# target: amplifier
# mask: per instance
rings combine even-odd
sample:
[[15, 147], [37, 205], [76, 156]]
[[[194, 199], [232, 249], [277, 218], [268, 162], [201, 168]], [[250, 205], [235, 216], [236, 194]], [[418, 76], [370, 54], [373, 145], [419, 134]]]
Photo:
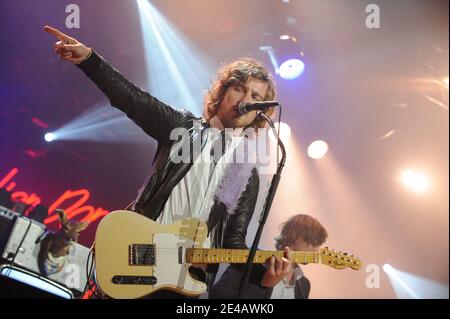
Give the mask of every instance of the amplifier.
[[0, 205], [0, 246], [3, 241], [4, 241], [4, 237], [8, 235], [12, 226], [12, 222], [15, 217], [19, 216], [19, 214], [5, 207]]
[[56, 283], [24, 269], [15, 266], [5, 265], [0, 265], [0, 298], [5, 299], [14, 299], [21, 298], [19, 299], [30, 298], [46, 299], [50, 298], [53, 299], [57, 298], [74, 299], [74, 295], [71, 290]]
[[[5, 264], [14, 262], [14, 264], [38, 274], [40, 273], [38, 263], [38, 255], [41, 247], [40, 240], [46, 230], [44, 225], [40, 223], [23, 216], [18, 216], [15, 220], [8, 239], [4, 248], [1, 252], [1, 256]], [[80, 293], [83, 293], [86, 283], [86, 265], [89, 252], [89, 248], [83, 246], [75, 242], [70, 249], [62, 270], [56, 273], [47, 276], [48, 279], [52, 280]]]

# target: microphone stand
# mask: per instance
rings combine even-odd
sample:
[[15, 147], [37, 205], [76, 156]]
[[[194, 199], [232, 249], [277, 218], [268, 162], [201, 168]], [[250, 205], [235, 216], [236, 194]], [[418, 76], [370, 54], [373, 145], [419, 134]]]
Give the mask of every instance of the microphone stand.
[[[265, 223], [269, 214], [270, 209], [281, 178], [281, 173], [285, 165], [286, 159], [286, 153], [284, 145], [279, 138], [279, 134], [277, 134], [277, 143], [281, 150], [282, 154], [281, 160], [278, 164], [276, 172], [272, 179], [261, 216], [260, 215], [259, 225], [244, 268], [239, 287], [239, 298], [240, 300], [243, 292], [247, 286], [251, 268], [252, 268], [253, 264], [254, 257], [258, 246]], [[275, 127], [273, 122], [265, 113], [261, 112], [258, 115], [267, 121], [274, 132], [276, 133]]]

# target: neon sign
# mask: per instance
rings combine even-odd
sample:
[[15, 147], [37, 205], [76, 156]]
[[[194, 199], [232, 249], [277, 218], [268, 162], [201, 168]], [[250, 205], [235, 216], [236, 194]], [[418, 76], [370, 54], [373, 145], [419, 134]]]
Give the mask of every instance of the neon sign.
[[[75, 190], [67, 190], [49, 206], [48, 212], [48, 216], [45, 220], [44, 223], [48, 225], [58, 220], [58, 216], [55, 212], [56, 208], [64, 209], [69, 219], [73, 218], [79, 215], [86, 215], [80, 221], [92, 222], [108, 214], [110, 212], [100, 207], [96, 208], [90, 205], [86, 205], [90, 197], [90, 192], [86, 189], [79, 189]], [[23, 191], [16, 191], [11, 194], [11, 200], [21, 202], [34, 208], [41, 203], [41, 199], [36, 193], [29, 194]], [[18, 168], [12, 168], [0, 181], [0, 188], [5, 187], [7, 191], [11, 191], [16, 187], [16, 183], [12, 179], [18, 174], [19, 170]]]

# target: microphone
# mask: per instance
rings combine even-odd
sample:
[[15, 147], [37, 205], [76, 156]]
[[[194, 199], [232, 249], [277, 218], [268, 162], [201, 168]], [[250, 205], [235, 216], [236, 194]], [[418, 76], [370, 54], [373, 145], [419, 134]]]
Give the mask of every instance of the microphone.
[[264, 110], [268, 108], [278, 106], [279, 104], [278, 102], [274, 101], [263, 101], [265, 102], [261, 102], [249, 103], [241, 102], [238, 107], [238, 112], [242, 115], [243, 115], [252, 111], [257, 110]]

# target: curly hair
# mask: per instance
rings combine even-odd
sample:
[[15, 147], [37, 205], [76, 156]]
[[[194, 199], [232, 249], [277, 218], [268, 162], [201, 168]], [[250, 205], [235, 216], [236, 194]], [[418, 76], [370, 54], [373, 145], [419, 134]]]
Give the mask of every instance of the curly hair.
[[285, 223], [281, 224], [282, 228], [280, 235], [275, 238], [275, 245], [278, 251], [287, 246], [291, 247], [299, 238], [307, 244], [317, 247], [323, 244], [328, 236], [326, 229], [321, 225], [319, 221], [311, 216], [303, 214], [299, 214], [291, 217]]
[[[220, 68], [217, 73], [217, 77], [211, 88], [206, 94], [204, 104], [203, 117], [208, 121], [215, 115], [217, 114], [219, 107], [228, 89], [229, 88], [234, 85], [243, 85], [253, 79], [259, 81], [269, 84], [264, 100], [274, 100], [275, 96], [275, 86], [272, 78], [265, 67], [261, 63], [254, 59], [248, 58], [242, 58], [227, 64]], [[255, 129], [264, 127], [265, 121], [256, 118], [250, 126], [254, 127]], [[269, 117], [273, 113], [274, 108], [270, 108], [264, 111]]]

